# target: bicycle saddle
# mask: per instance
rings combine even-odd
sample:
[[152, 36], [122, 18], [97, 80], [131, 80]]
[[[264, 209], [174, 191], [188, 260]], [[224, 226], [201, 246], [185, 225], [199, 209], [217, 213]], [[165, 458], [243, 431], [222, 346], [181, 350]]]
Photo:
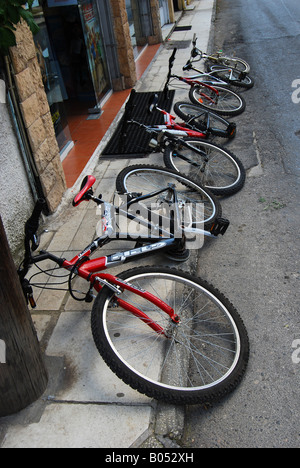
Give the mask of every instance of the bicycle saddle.
[[97, 179], [93, 176], [89, 175], [84, 178], [82, 182], [80, 191], [75, 197], [72, 203], [74, 207], [78, 206], [81, 202], [89, 200], [91, 195], [93, 195], [92, 187]]

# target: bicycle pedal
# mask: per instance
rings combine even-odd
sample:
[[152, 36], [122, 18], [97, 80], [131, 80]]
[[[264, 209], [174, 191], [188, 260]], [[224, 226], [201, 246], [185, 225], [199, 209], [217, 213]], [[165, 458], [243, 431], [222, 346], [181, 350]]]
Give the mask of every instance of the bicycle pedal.
[[228, 220], [224, 218], [218, 218], [213, 225], [210, 230], [211, 234], [215, 236], [222, 235], [224, 235], [228, 228], [230, 224], [229, 220]]
[[235, 136], [237, 127], [236, 123], [230, 123], [228, 127], [228, 133], [230, 138], [233, 138]]

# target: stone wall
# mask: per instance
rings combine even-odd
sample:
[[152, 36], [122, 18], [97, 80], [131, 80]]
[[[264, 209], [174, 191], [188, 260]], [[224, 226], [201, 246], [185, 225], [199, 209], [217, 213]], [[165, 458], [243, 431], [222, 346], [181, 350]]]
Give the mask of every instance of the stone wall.
[[153, 35], [148, 38], [148, 41], [149, 45], [153, 45], [162, 42], [162, 34], [160, 20], [159, 0], [150, 0], [150, 4], [152, 20], [153, 28]]
[[44, 192], [50, 211], [54, 212], [58, 206], [66, 189], [66, 185], [65, 178], [60, 158], [60, 153], [56, 139], [49, 106], [43, 84], [39, 65], [36, 54], [36, 50], [32, 35], [27, 25], [23, 21], [17, 26], [16, 36], [17, 46], [11, 48], [10, 52], [19, 99], [20, 107], [28, 135], [32, 151], [37, 167]]
[[[123, 77], [124, 88], [130, 88], [135, 86], [137, 78], [135, 62], [129, 27], [125, 0], [110, 0], [114, 25], [114, 30], [116, 39], [120, 71]], [[162, 42], [162, 34], [160, 22], [159, 4], [159, 0], [150, 0], [151, 17], [153, 28], [153, 34], [147, 38], [142, 38], [141, 42], [137, 37], [139, 45], [143, 45], [147, 41], [150, 46]]]
[[0, 176], [0, 212], [10, 246], [16, 265], [20, 263], [24, 249], [24, 226], [33, 209], [33, 198], [27, 175], [19, 148], [19, 144], [10, 113], [10, 108], [6, 100], [6, 86], [4, 81], [0, 79], [0, 85], [2, 89], [2, 93], [0, 93], [0, 143], [1, 147], [0, 158], [0, 165], [1, 169]]
[[116, 39], [118, 56], [120, 71], [124, 80], [124, 88], [130, 88], [134, 86], [137, 80], [133, 49], [131, 41], [129, 26], [126, 8], [125, 0], [110, 0], [114, 25], [114, 30]]

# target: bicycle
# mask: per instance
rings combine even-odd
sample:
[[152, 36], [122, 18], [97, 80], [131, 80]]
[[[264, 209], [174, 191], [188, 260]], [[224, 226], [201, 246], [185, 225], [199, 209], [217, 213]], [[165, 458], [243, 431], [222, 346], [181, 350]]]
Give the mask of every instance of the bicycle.
[[200, 74], [194, 77], [185, 77], [177, 75], [171, 73], [177, 49], [174, 50], [169, 60], [169, 70], [166, 82], [164, 88], [164, 92], [167, 93], [170, 83], [174, 87], [173, 81], [179, 81], [189, 86], [190, 88], [188, 95], [191, 102], [197, 105], [215, 113], [226, 116], [233, 116], [241, 114], [246, 109], [246, 103], [244, 98], [229, 88], [227, 83], [215, 77], [210, 76], [210, 84], [198, 79]]
[[[231, 195], [241, 190], [245, 183], [246, 173], [243, 164], [233, 153], [214, 143], [204, 140], [205, 135], [176, 123], [169, 113], [157, 107], [156, 99], [150, 103], [150, 112], [156, 110], [164, 114], [165, 120], [165, 125], [148, 126], [134, 120], [130, 120], [134, 102], [135, 90], [133, 90], [126, 105], [120, 139], [121, 145], [125, 144], [128, 137], [128, 125], [137, 125], [151, 135], [149, 146], [149, 152], [162, 152], [165, 166], [174, 171], [185, 174], [195, 180], [200, 180], [200, 184], [215, 195]], [[155, 179], [162, 176], [162, 171], [155, 167], [150, 170], [148, 166], [140, 165], [124, 169], [119, 175], [117, 181], [119, 189], [126, 190], [133, 191], [146, 184], [147, 189], [155, 183]], [[148, 175], [148, 181], [146, 175], [146, 170]]]
[[[193, 130], [197, 129], [204, 133], [207, 137], [214, 136], [231, 139], [235, 137], [236, 133], [236, 124], [228, 121], [220, 115], [195, 105], [183, 102], [176, 102], [174, 105], [174, 112], [185, 121], [185, 126], [187, 126]], [[168, 96], [168, 83], [171, 76], [171, 71], [173, 67], [176, 50], [169, 59], [169, 68], [167, 81], [164, 90], [165, 96]], [[182, 112], [182, 107], [186, 108], [188, 105], [189, 112]], [[175, 124], [173, 117], [173, 122], [169, 123]]]
[[204, 134], [207, 138], [214, 137], [226, 138], [230, 140], [235, 138], [237, 129], [236, 123], [225, 120], [222, 116], [206, 110], [197, 105], [187, 102], [179, 101], [174, 103], [174, 113], [184, 121], [186, 126], [193, 129], [197, 129]]
[[[224, 86], [232, 85], [243, 88], [250, 89], [254, 86], [254, 79], [248, 75], [247, 69], [250, 68], [246, 62], [241, 59], [237, 59], [223, 56], [216, 54], [211, 56], [203, 52], [196, 47], [197, 38], [194, 34], [193, 43], [193, 48], [191, 52], [191, 56], [182, 70], [193, 70], [197, 72], [197, 74], [190, 78], [201, 78], [201, 81], [207, 84], [218, 84]], [[208, 73], [206, 73], [201, 70], [194, 67], [193, 63], [201, 61], [204, 57], [206, 60], [206, 66]]]
[[199, 55], [201, 55], [201, 57], [211, 61], [218, 65], [220, 65], [228, 67], [243, 73], [248, 74], [251, 69], [249, 64], [243, 59], [236, 57], [231, 57], [223, 55], [222, 51], [217, 52], [213, 54], [208, 54], [196, 48], [197, 38], [196, 34], [194, 34], [193, 39], [193, 47], [192, 54]]
[[[184, 249], [184, 236], [177, 239], [173, 233], [182, 228], [180, 197], [173, 186], [163, 187], [156, 194], [166, 193], [165, 203], [168, 207], [173, 202], [170, 217], [172, 228], [167, 236], [163, 225], [150, 223], [148, 219], [138, 217], [129, 213], [128, 208], [134, 203], [140, 203], [154, 194], [131, 194], [127, 202], [118, 208], [94, 196], [92, 188], [96, 178], [88, 175], [83, 181], [80, 191], [72, 201], [75, 207], [85, 201], [92, 201], [102, 208], [102, 234], [70, 261], [44, 251], [34, 255], [38, 247], [37, 236], [40, 215], [44, 205], [43, 199], [38, 201], [32, 214], [25, 226], [25, 253], [24, 260], [18, 271], [25, 297], [34, 306], [32, 283], [26, 277], [31, 266], [50, 259], [60, 268], [67, 270], [69, 291], [74, 299], [92, 302], [97, 294], [91, 313], [91, 325], [94, 342], [101, 356], [114, 373], [128, 385], [149, 397], [175, 404], [193, 404], [215, 400], [232, 391], [241, 380], [246, 369], [249, 356], [249, 341], [243, 321], [233, 306], [223, 295], [207, 282], [171, 268], [163, 267], [138, 267], [115, 276], [102, 271], [125, 262], [138, 259], [143, 255], [173, 249]], [[136, 248], [90, 260], [92, 253], [114, 239], [128, 239], [128, 234], [116, 236], [114, 213], [122, 213], [129, 219], [145, 225], [157, 235], [138, 239]], [[208, 232], [190, 226], [189, 231], [214, 237], [225, 233], [228, 225], [224, 220], [218, 220]], [[88, 292], [79, 298], [72, 287], [73, 276], [84, 278], [89, 284]]]
[[[176, 102], [174, 105], [174, 112], [185, 121], [177, 123], [175, 120], [177, 118], [168, 112], [158, 107], [158, 95], [154, 93], [151, 99], [150, 97], [149, 114], [156, 110], [164, 116], [164, 125], [157, 125], [153, 128], [160, 129], [172, 129], [186, 132], [186, 136], [197, 137], [195, 138], [207, 139], [211, 136], [216, 136], [228, 139], [233, 139], [236, 134], [236, 124], [233, 122], [229, 122], [220, 116], [191, 104], [183, 102]], [[188, 109], [188, 113], [183, 111], [182, 109]]]

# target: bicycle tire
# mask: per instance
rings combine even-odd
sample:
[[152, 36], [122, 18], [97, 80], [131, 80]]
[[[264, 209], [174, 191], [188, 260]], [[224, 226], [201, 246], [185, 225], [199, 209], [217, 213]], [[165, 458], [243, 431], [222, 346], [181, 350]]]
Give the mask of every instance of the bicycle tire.
[[[241, 77], [241, 72], [236, 70], [232, 70], [228, 68], [228, 71], [220, 65], [208, 65], [208, 71], [213, 73], [212, 75], [234, 86], [243, 88], [247, 89], [251, 89], [254, 85], [254, 79], [250, 75], [246, 74]], [[230, 76], [231, 72], [237, 79], [231, 79]]]
[[250, 66], [245, 60], [238, 57], [220, 56], [213, 61], [216, 62], [222, 65], [224, 65], [246, 73], [249, 73], [251, 69]]
[[216, 98], [216, 93], [205, 88], [204, 92], [207, 96], [212, 98], [212, 101], [200, 95], [201, 93], [198, 91], [203, 88], [198, 85], [194, 85], [189, 91], [189, 98], [191, 102], [199, 106], [216, 113], [221, 115], [228, 116], [233, 116], [241, 114], [246, 109], [246, 103], [243, 97], [239, 95], [233, 91], [225, 87], [213, 85], [213, 88], [217, 90], [219, 94]]
[[101, 356], [114, 373], [128, 385], [151, 398], [173, 404], [198, 404], [218, 400], [234, 390], [240, 382], [245, 372], [249, 357], [249, 342], [246, 329], [241, 318], [229, 300], [211, 285], [199, 278], [195, 278], [187, 273], [169, 268], [151, 267], [140, 267], [121, 273], [119, 278], [153, 294], [169, 304], [180, 317], [180, 322], [175, 324], [168, 315], [141, 297], [124, 290], [119, 297], [143, 310], [149, 318], [162, 326], [166, 335], [156, 333], [144, 322], [129, 312], [118, 306], [111, 290], [106, 286], [98, 295], [92, 308], [91, 324], [94, 341]]
[[[116, 181], [116, 189], [120, 194], [124, 194], [132, 192], [146, 194], [167, 186], [170, 184], [175, 184], [178, 198], [180, 202], [189, 203], [191, 208], [193, 219], [193, 226], [202, 227], [209, 229], [216, 219], [220, 217], [222, 213], [221, 204], [214, 194], [189, 177], [164, 167], [147, 165], [134, 165], [123, 169], [118, 175]], [[162, 193], [156, 198], [151, 198], [147, 200], [151, 209], [154, 204], [161, 204], [163, 197]]]
[[198, 180], [204, 187], [209, 189], [213, 194], [223, 196], [235, 194], [243, 188], [246, 177], [246, 172], [242, 163], [234, 154], [221, 146], [210, 142], [195, 138], [184, 138], [184, 140], [204, 153], [202, 156], [197, 153], [193, 153], [191, 149], [179, 145], [175, 146], [171, 144], [165, 149], [164, 156], [164, 162], [167, 167], [180, 173], [185, 173], [194, 180]]
[[201, 131], [207, 132], [208, 136], [211, 135], [231, 139], [235, 137], [236, 131], [236, 125], [233, 123], [228, 121], [220, 115], [202, 108], [197, 105], [191, 103], [185, 102], [176, 102], [174, 105], [174, 111], [180, 118], [186, 122], [191, 122], [191, 124]]

